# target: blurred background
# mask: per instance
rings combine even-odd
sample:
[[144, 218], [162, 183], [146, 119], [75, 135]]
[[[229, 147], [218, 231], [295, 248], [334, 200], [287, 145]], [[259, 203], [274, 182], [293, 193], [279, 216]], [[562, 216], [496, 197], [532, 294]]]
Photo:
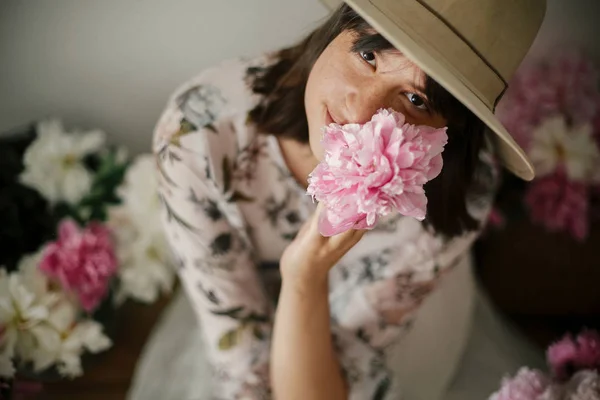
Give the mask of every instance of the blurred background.
[[[49, 116], [60, 116], [66, 127], [97, 128], [107, 132], [109, 142], [125, 146], [134, 154], [148, 152], [153, 128], [168, 96], [182, 83], [202, 69], [232, 57], [252, 56], [293, 43], [316, 26], [327, 16], [328, 9], [318, 0], [170, 0], [111, 0], [95, 1], [68, 0], [36, 1], [2, 0], [0, 4], [0, 132], [8, 132]], [[518, 214], [514, 218], [507, 210], [524, 189], [513, 185], [506, 188], [496, 222], [476, 245], [477, 275], [494, 303], [542, 350], [567, 331], [578, 332], [582, 327], [600, 327], [600, 232], [598, 221], [591, 218], [584, 238], [577, 239], [567, 232], [554, 232]], [[90, 398], [92, 390], [102, 399], [123, 399], [137, 359], [148, 334], [169, 298], [164, 298], [150, 306], [129, 303], [119, 314], [120, 327], [114, 349], [100, 357], [83, 377], [71, 382], [49, 384], [44, 398], [65, 399]], [[577, 49], [593, 64], [600, 66], [599, 0], [548, 0], [547, 17], [526, 62], [532, 64], [554, 53]]]

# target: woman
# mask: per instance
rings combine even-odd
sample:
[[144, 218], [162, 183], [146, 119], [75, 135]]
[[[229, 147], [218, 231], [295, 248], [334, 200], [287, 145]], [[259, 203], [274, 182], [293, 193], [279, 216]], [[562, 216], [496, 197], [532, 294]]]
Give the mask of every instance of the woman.
[[[179, 262], [179, 276], [199, 319], [212, 372], [212, 398], [285, 399], [396, 399], [402, 391], [388, 354], [417, 315], [421, 304], [467, 255], [486, 218], [496, 185], [495, 153], [516, 174], [528, 180], [534, 175], [530, 163], [491, 114], [511, 75], [532, 42], [543, 16], [543, 2], [524, 0], [517, 6], [500, 0], [423, 1], [419, 0], [353, 0], [339, 7], [325, 23], [296, 46], [253, 60], [236, 60], [205, 71], [175, 93], [157, 125], [154, 142], [167, 237]], [[366, 123], [379, 108], [391, 108], [404, 114], [408, 123], [448, 128], [449, 141], [443, 154], [444, 166], [440, 176], [425, 186], [429, 203], [425, 222], [394, 215], [384, 219], [370, 232], [353, 230], [330, 238], [320, 237], [315, 224], [319, 209], [305, 193], [308, 175], [324, 157], [320, 141], [322, 127], [330, 123]], [[512, 29], [489, 36], [502, 27]], [[485, 135], [486, 124], [493, 132]]]

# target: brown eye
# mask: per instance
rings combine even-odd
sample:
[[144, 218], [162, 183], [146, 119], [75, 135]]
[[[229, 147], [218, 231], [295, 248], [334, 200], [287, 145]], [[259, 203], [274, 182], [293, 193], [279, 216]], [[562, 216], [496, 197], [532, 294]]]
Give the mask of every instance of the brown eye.
[[365, 61], [374, 67], [376, 66], [376, 60], [375, 53], [373, 52], [360, 51], [359, 54], [364, 61]]
[[416, 108], [424, 110], [427, 110], [427, 104], [425, 100], [420, 96], [414, 93], [405, 93], [405, 94], [408, 99]]

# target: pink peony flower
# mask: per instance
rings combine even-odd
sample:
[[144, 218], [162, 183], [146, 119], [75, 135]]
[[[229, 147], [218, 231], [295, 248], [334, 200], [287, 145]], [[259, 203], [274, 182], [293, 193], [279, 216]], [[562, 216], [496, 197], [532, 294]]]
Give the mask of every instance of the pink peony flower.
[[117, 272], [117, 262], [109, 229], [98, 223], [91, 223], [84, 229], [80, 229], [75, 222], [69, 219], [65, 219], [59, 224], [58, 233], [58, 240], [49, 244], [44, 250], [40, 264], [40, 269], [52, 278], [57, 279], [65, 289], [76, 294], [83, 308], [89, 312], [95, 309], [107, 293], [110, 279]]
[[588, 188], [584, 183], [569, 181], [564, 170], [560, 169], [555, 173], [533, 181], [529, 186], [525, 197], [525, 201], [529, 209], [532, 220], [544, 226], [548, 229], [554, 231], [564, 230], [570, 232], [575, 238], [582, 240], [587, 237], [589, 226], [589, 203]]
[[324, 202], [325, 210], [319, 217], [319, 230], [323, 236], [332, 236], [350, 229], [372, 229], [380, 216], [385, 216], [394, 210], [422, 221], [425, 217], [427, 201], [423, 185], [438, 176], [441, 171], [443, 163], [441, 154], [447, 141], [446, 128], [436, 129], [426, 126], [416, 126], [405, 123], [405, 116], [395, 111], [382, 109], [377, 112], [370, 121], [362, 125], [356, 124], [339, 125], [331, 124], [325, 128], [322, 143], [325, 149], [325, 158], [310, 175], [307, 193], [320, 202]]
[[562, 114], [577, 125], [591, 121], [597, 113], [597, 106], [600, 100], [599, 83], [599, 74], [592, 61], [579, 52], [568, 51], [541, 63], [524, 65], [517, 73], [511, 82], [509, 88], [497, 108], [497, 115], [514, 138], [525, 150], [529, 152], [529, 144], [532, 131], [541, 121], [553, 115]]
[[585, 330], [574, 340], [571, 335], [567, 335], [561, 340], [549, 347], [547, 354], [547, 358], [553, 374], [557, 379], [564, 380], [569, 379], [572, 374], [578, 371], [586, 369], [600, 369], [600, 335], [597, 331]]
[[549, 380], [545, 375], [538, 371], [522, 367], [514, 378], [504, 378], [500, 390], [491, 396], [489, 400], [537, 400], [546, 390], [550, 384]]

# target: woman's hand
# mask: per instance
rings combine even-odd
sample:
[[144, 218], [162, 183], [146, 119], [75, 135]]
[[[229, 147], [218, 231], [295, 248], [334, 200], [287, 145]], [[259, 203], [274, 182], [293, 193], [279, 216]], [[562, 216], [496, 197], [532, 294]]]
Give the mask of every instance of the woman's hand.
[[280, 261], [280, 268], [283, 280], [289, 280], [296, 279], [313, 281], [326, 279], [328, 272], [363, 236], [366, 230], [358, 230], [352, 229], [338, 235], [327, 237], [322, 236], [318, 230], [318, 217], [325, 207], [319, 203], [315, 212], [301, 228], [297, 236], [284, 251]]
[[282, 280], [282, 288], [278, 303], [273, 334], [271, 358], [271, 379], [273, 386], [274, 399], [289, 399], [340, 400], [348, 398], [348, 385], [344, 380], [338, 359], [333, 347], [330, 323], [327, 276], [329, 271], [364, 235], [365, 231], [351, 230], [332, 237], [323, 237], [318, 230], [318, 218], [324, 207], [320, 203], [315, 212], [303, 226], [294, 240], [286, 249], [280, 261]]

